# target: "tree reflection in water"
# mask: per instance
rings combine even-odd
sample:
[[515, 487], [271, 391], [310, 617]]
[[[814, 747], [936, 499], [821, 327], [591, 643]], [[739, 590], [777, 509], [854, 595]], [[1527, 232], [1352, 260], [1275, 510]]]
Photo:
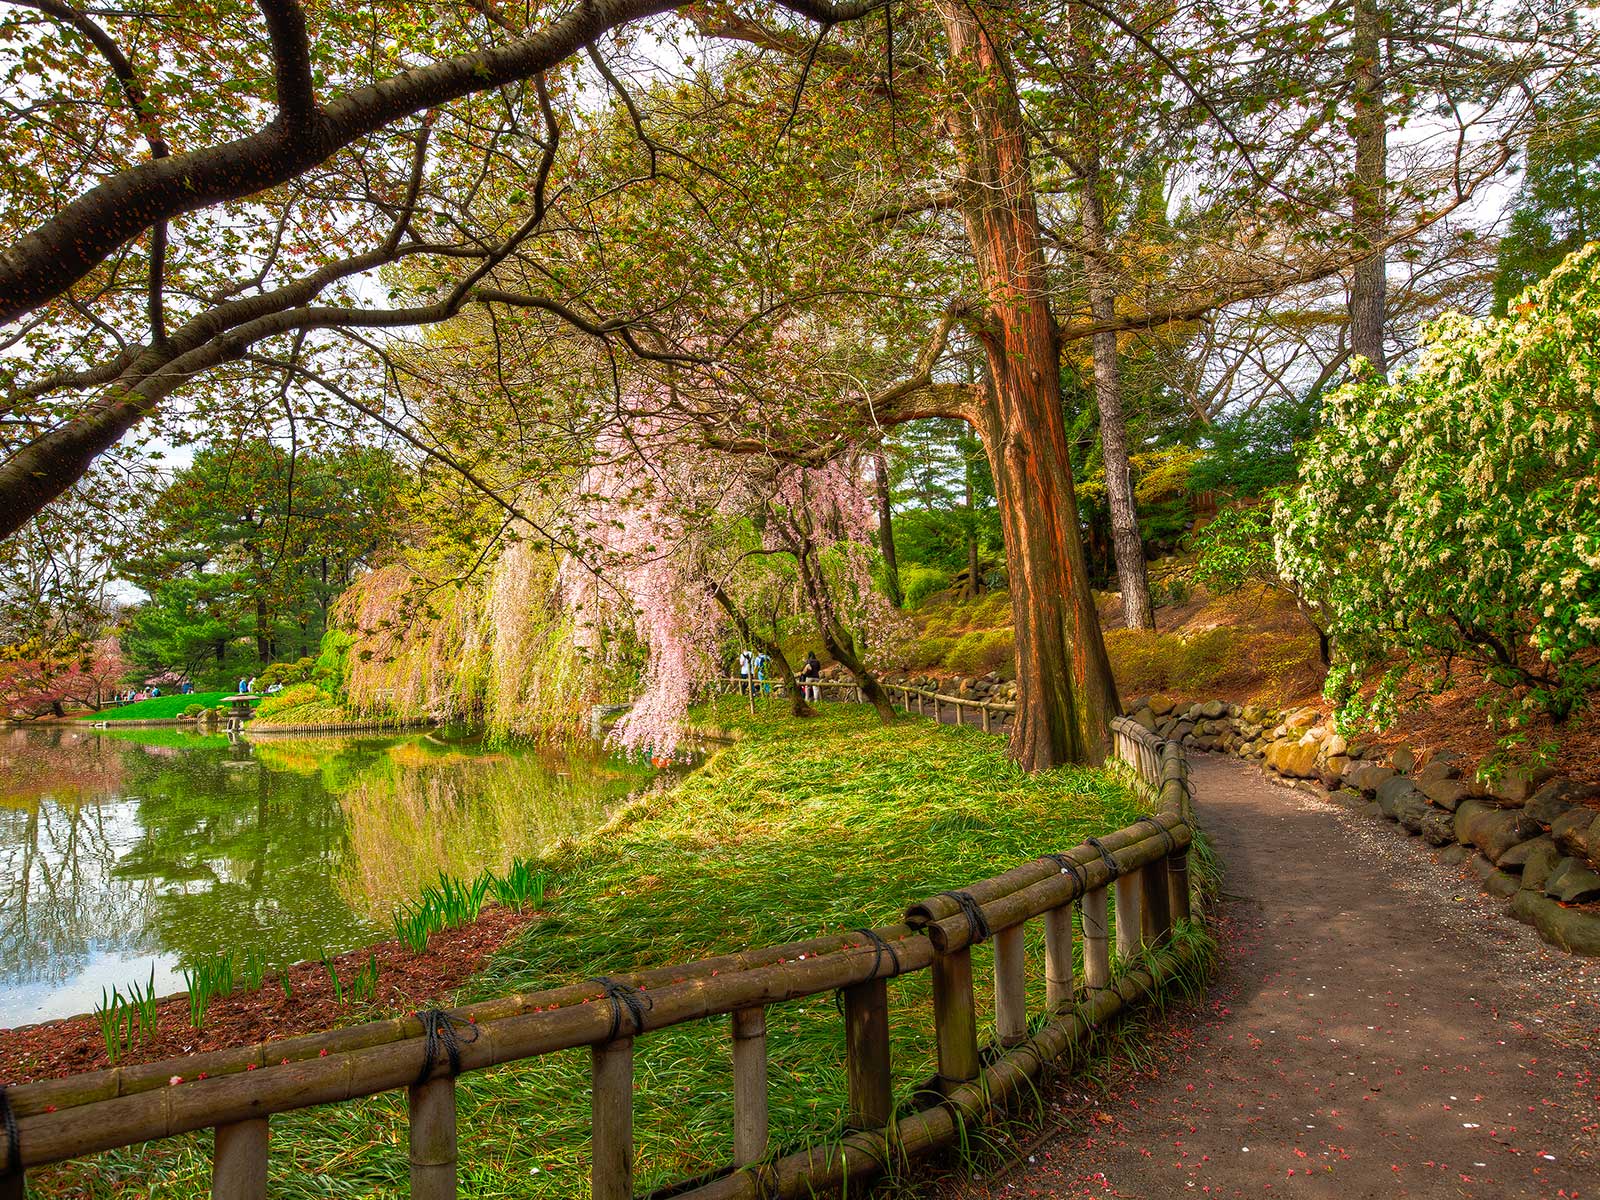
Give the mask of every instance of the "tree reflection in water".
[[363, 738], [303, 738], [235, 744], [167, 729], [104, 733], [60, 728], [0, 730], [0, 1027], [87, 1011], [105, 988], [145, 979], [154, 965], [159, 990], [181, 990], [179, 968], [202, 955], [255, 948], [277, 963], [337, 952], [386, 935], [390, 910], [443, 871], [463, 876], [498, 868], [598, 822], [616, 803], [649, 781], [650, 772], [595, 758], [554, 756], [529, 750], [488, 751], [475, 743], [432, 734]]

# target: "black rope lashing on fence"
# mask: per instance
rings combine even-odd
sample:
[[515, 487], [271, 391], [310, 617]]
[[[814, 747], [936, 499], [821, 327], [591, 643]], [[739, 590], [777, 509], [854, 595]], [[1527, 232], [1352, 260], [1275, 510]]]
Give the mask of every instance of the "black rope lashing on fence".
[[1098, 851], [1109, 872], [1111, 880], [1117, 880], [1123, 872], [1114, 857], [1097, 837], [1086, 837], [1086, 843]]
[[1043, 856], [1057, 864], [1062, 873], [1071, 874], [1077, 883], [1080, 894], [1086, 893], [1088, 889], [1086, 876], [1079, 865], [1067, 855], [1062, 853], [1051, 853]]
[[952, 890], [939, 893], [957, 903], [968, 924], [969, 942], [978, 944], [991, 938], [992, 932], [979, 904], [969, 892]]
[[603, 998], [610, 1003], [612, 1019], [605, 1041], [614, 1041], [621, 1034], [624, 1011], [633, 1024], [629, 1035], [643, 1032], [644, 1014], [653, 1007], [653, 999], [641, 991], [610, 977], [591, 977], [588, 981], [599, 984], [603, 990]]
[[470, 1030], [470, 1036], [465, 1039], [468, 1044], [478, 1039], [478, 1029], [472, 1022], [456, 1017], [440, 1008], [415, 1011], [414, 1015], [421, 1022], [425, 1035], [424, 1060], [415, 1082], [419, 1087], [428, 1081], [439, 1062], [441, 1049], [449, 1063], [449, 1078], [454, 1078], [461, 1073], [461, 1040], [458, 1036], [457, 1030]]
[[1154, 824], [1163, 835], [1165, 840], [1167, 854], [1171, 855], [1177, 849], [1175, 839], [1171, 831], [1155, 817], [1147, 813], [1136, 818], [1135, 824], [1143, 822]]
[[893, 966], [895, 974], [899, 974], [903, 968], [895, 947], [873, 929], [864, 927], [853, 931], [866, 937], [873, 946], [875, 953], [871, 976], [876, 977], [884, 956], [887, 955]]

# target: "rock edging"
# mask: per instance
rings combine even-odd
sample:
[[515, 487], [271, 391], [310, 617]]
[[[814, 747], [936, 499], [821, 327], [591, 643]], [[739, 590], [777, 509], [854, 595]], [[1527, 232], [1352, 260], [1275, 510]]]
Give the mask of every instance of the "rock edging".
[[1326, 796], [1374, 819], [1390, 821], [1439, 849], [1442, 862], [1466, 866], [1485, 892], [1505, 902], [1508, 915], [1534, 927], [1544, 941], [1570, 953], [1600, 956], [1600, 812], [1592, 803], [1600, 797], [1600, 786], [1576, 781], [1547, 770], [1506, 769], [1480, 780], [1475, 764], [1448, 748], [1424, 758], [1404, 743], [1385, 752], [1338, 734], [1319, 710], [1307, 707], [1285, 713], [1215, 700], [1185, 705], [1161, 695], [1134, 701], [1129, 707], [1134, 721], [1193, 750], [1225, 753], [1261, 764], [1266, 774]]

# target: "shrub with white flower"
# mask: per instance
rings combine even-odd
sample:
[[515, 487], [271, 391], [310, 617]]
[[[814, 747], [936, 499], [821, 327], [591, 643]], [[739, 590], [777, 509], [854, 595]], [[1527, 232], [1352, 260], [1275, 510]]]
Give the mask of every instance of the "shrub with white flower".
[[[1330, 395], [1320, 430], [1305, 450], [1298, 488], [1279, 501], [1274, 516], [1277, 565], [1284, 578], [1326, 599], [1337, 662], [1327, 689], [1347, 723], [1387, 724], [1402, 698], [1444, 687], [1465, 666], [1497, 685], [1489, 706], [1516, 739], [1534, 712], [1564, 722], [1587, 705], [1600, 685], [1600, 289], [1600, 243], [1575, 253], [1510, 307], [1506, 318], [1473, 319], [1450, 313], [1429, 327], [1422, 356], [1387, 383], [1368, 377]], [[1356, 684], [1380, 667], [1384, 674], [1374, 700], [1361, 701]]]

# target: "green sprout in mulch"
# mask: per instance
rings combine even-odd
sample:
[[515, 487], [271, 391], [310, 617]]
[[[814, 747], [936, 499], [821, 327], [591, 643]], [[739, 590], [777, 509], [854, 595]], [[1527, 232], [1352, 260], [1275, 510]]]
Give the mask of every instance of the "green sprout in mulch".
[[[911, 719], [883, 728], [870, 711], [840, 704], [802, 722], [765, 703], [752, 715], [732, 699], [699, 716], [704, 725], [733, 730], [742, 737], [676, 786], [635, 802], [606, 825], [536, 864], [563, 882], [540, 906], [547, 915], [502, 949], [456, 999], [461, 1002], [899, 920], [907, 904], [1129, 823], [1141, 806], [1118, 772], [1065, 767], [1030, 777], [1008, 761], [1000, 738]], [[479, 1198], [586, 1195], [589, 1151], [589, 1055], [581, 1049], [464, 1076], [457, 1087], [463, 1178]], [[635, 1136], [640, 1190], [706, 1172], [731, 1160], [729, 1025], [724, 1017], [653, 1032], [636, 1042]], [[395, 1196], [406, 1194], [405, 1092], [273, 1118], [272, 1191], [285, 1200], [338, 1195]], [[831, 995], [774, 1006], [767, 1015], [773, 1152], [781, 1153], [839, 1136], [846, 1105], [842, 1022]], [[127, 1177], [163, 1197], [203, 1197], [209, 1185], [208, 1136], [153, 1143], [29, 1176], [41, 1196], [112, 1196]], [[906, 1109], [936, 1068], [930, 990], [926, 972], [891, 982], [891, 1048], [897, 1099]], [[1042, 932], [1030, 927], [1027, 939], [1030, 1010], [1044, 1010]], [[973, 950], [980, 1013], [992, 1012], [992, 951], [986, 943]]]

